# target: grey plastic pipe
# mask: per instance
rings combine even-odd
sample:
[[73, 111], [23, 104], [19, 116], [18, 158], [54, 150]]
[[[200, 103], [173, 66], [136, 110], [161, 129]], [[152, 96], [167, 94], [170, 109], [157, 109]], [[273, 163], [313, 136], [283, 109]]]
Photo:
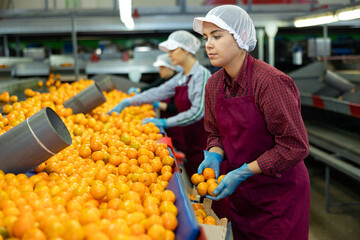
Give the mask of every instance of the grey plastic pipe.
[[89, 112], [100, 105], [106, 101], [106, 99], [98, 85], [94, 83], [71, 98], [64, 102], [64, 104], [63, 104], [65, 108], [70, 108], [73, 110], [73, 114], [84, 113], [84, 114]]
[[70, 145], [71, 145], [72, 141], [69, 131], [57, 113], [50, 108], [46, 107], [0, 136], [0, 150], [1, 154], [0, 159], [0, 168], [6, 173], [25, 173], [43, 162]]
[[109, 92], [110, 91], [116, 88], [116, 87], [111, 78], [111, 77], [108, 76], [106, 77], [100, 81], [98, 82], [97, 83], [101, 91]]
[[330, 70], [326, 70], [326, 72], [324, 76], [322, 77], [321, 81], [322, 81], [329, 86], [343, 93], [350, 91], [350, 90], [355, 88], [355, 85], [350, 82], [346, 79], [342, 77], [334, 72]]

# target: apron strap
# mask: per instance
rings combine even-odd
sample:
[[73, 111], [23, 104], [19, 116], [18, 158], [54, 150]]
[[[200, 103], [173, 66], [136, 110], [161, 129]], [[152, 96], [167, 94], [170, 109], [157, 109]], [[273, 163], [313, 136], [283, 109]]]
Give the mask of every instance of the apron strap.
[[192, 76], [193, 75], [188, 75], [186, 82], [186, 86], [188, 86], [188, 84]]

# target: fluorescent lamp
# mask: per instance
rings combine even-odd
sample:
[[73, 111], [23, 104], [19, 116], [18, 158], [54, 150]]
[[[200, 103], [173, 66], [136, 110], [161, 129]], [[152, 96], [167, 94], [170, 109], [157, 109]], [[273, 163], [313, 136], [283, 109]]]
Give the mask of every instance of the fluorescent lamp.
[[295, 27], [305, 27], [310, 26], [321, 25], [330, 23], [338, 21], [337, 17], [331, 12], [327, 12], [319, 14], [305, 17], [303, 17], [295, 18], [294, 23]]
[[337, 18], [340, 20], [350, 20], [360, 18], [360, 5], [352, 7], [351, 7], [339, 10], [336, 13]]
[[132, 0], [118, 0], [119, 10], [120, 15], [120, 19], [124, 24], [126, 28], [130, 29], [134, 29], [134, 21], [132, 15]]

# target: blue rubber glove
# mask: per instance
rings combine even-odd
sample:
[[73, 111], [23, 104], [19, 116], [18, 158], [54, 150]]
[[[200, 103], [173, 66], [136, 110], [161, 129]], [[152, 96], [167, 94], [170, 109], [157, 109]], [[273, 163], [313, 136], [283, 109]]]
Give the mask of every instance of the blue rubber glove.
[[159, 103], [161, 102], [158, 101], [153, 103], [153, 107], [154, 109], [158, 109], [159, 107]]
[[166, 129], [168, 127], [167, 124], [166, 119], [164, 118], [159, 119], [157, 118], [146, 118], [142, 120], [142, 124], [146, 124], [147, 123], [152, 122], [158, 127], [160, 127]]
[[245, 163], [239, 168], [227, 173], [220, 183], [215, 189], [213, 193], [216, 194], [220, 193], [218, 194], [220, 195], [214, 196], [206, 195], [206, 197], [212, 200], [219, 200], [224, 198], [227, 196], [231, 195], [242, 181], [244, 181], [249, 177], [254, 176], [253, 172], [249, 169], [247, 164]]
[[206, 151], [204, 149], [204, 159], [198, 168], [198, 174], [202, 174], [203, 170], [206, 168], [212, 168], [215, 172], [216, 178], [218, 178], [220, 170], [220, 165], [223, 159], [223, 156], [220, 154], [219, 153]]
[[129, 88], [127, 93], [130, 94], [134, 92], [136, 93], [134, 94], [138, 94], [139, 93], [138, 89], [134, 87], [131, 87]]
[[131, 105], [128, 99], [125, 99], [123, 100], [111, 110], [106, 114], [110, 115], [112, 113], [110, 112], [115, 112], [120, 113], [125, 107], [126, 109], [126, 107]]

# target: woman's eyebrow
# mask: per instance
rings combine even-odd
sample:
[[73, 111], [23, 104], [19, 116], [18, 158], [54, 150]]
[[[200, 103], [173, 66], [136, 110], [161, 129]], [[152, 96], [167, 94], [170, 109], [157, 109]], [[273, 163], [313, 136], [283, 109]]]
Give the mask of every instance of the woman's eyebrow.
[[217, 32], [221, 32], [225, 31], [221, 29], [218, 29], [211, 31], [210, 34], [213, 34]]
[[[218, 32], [222, 32], [225, 31], [221, 29], [217, 29], [212, 31], [208, 34], [211, 35], [212, 35]], [[208, 35], [204, 33], [203, 35], [205, 36]]]

